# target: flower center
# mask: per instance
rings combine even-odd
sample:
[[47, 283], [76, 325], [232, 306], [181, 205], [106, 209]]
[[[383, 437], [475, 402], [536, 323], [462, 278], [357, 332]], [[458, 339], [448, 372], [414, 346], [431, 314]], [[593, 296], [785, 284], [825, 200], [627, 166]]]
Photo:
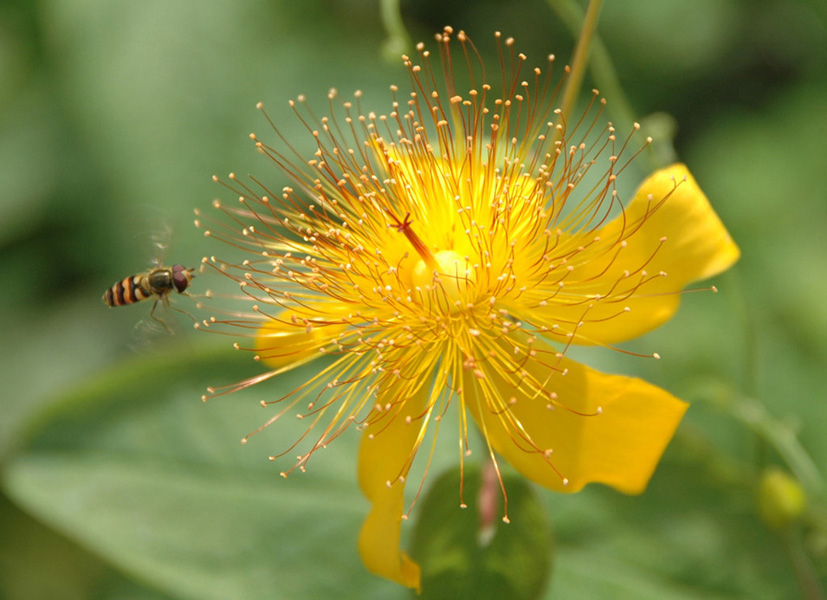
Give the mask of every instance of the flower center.
[[473, 294], [476, 281], [476, 275], [467, 259], [453, 250], [443, 250], [432, 255], [437, 268], [433, 268], [423, 260], [419, 260], [415, 266], [412, 275], [412, 285], [426, 291], [441, 289], [449, 305], [449, 312], [454, 315], [466, 306]]

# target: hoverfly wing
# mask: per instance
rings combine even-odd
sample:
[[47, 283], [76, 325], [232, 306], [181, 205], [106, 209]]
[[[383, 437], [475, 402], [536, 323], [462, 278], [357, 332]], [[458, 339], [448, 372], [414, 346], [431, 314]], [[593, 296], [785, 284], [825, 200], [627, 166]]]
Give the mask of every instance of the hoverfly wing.
[[150, 268], [119, 280], [103, 293], [103, 300], [109, 307], [116, 307], [148, 300], [152, 304], [148, 319], [144, 319], [137, 325], [141, 329], [150, 330], [161, 326], [169, 333], [175, 333], [168, 323], [169, 319], [162, 317], [159, 313], [169, 313], [169, 308], [187, 315], [194, 320], [193, 316], [185, 310], [170, 305], [170, 296], [190, 295], [187, 290], [194, 276], [193, 269], [179, 264], [167, 265], [165, 259], [166, 253], [169, 247], [173, 232], [172, 226], [162, 220], [156, 220], [149, 234], [144, 236], [149, 242], [151, 254]]
[[151, 264], [155, 267], [159, 267], [165, 263], [166, 256], [173, 236], [173, 227], [167, 222], [164, 221], [159, 223], [152, 228], [152, 232], [150, 236], [151, 246]]

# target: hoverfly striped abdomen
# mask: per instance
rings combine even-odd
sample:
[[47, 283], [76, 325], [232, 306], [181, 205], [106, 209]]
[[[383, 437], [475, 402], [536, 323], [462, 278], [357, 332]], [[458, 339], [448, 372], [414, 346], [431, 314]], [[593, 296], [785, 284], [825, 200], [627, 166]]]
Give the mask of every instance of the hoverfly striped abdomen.
[[116, 283], [104, 293], [103, 299], [106, 304], [112, 307], [135, 303], [150, 297], [152, 293], [147, 281], [146, 275], [141, 274], [128, 277]]
[[167, 295], [174, 290], [180, 293], [184, 293], [194, 276], [193, 270], [177, 264], [170, 267], [157, 267], [145, 272], [128, 277], [116, 283], [103, 294], [103, 301], [111, 307], [121, 306], [138, 302], [154, 296], [158, 300], [167, 300]]

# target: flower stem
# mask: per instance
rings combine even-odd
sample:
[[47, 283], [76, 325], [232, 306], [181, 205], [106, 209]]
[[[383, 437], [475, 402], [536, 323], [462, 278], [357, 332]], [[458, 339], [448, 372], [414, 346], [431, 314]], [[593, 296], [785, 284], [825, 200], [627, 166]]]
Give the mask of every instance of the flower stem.
[[819, 578], [814, 566], [810, 558], [802, 546], [799, 532], [795, 531], [787, 531], [783, 536], [784, 545], [793, 565], [801, 591], [803, 600], [825, 600], [825, 595], [819, 582]]
[[[622, 131], [630, 130], [635, 122], [639, 122], [642, 127], [642, 134], [654, 136], [655, 142], [649, 153], [650, 167], [656, 170], [676, 161], [677, 157], [672, 144], [677, 126], [674, 118], [665, 113], [656, 113], [641, 120], [637, 116], [623, 89], [609, 52], [599, 36], [594, 32], [591, 41], [591, 51], [589, 65], [595, 83], [603, 96], [608, 99], [607, 107], [618, 129]], [[548, 4], [573, 35], [577, 36], [583, 27], [585, 18], [583, 12], [574, 0], [547, 0]]]
[[735, 417], [751, 429], [759, 441], [758, 458], [762, 463], [759, 468], [763, 466], [766, 450], [764, 446], [768, 445], [776, 451], [786, 463], [810, 495], [820, 497], [825, 491], [824, 479], [809, 454], [800, 443], [791, 427], [770, 414], [760, 399], [758, 377], [757, 338], [755, 324], [740, 281], [735, 270], [727, 274], [728, 287], [733, 292], [730, 296], [735, 310], [742, 322], [743, 350], [742, 366], [743, 372], [741, 384], [743, 391], [732, 405], [730, 410]]
[[387, 36], [383, 44], [383, 53], [388, 61], [397, 61], [401, 54], [405, 53], [411, 46], [410, 39], [401, 16], [400, 5], [400, 0], [380, 0], [380, 14]]
[[743, 397], [734, 403], [732, 410], [733, 415], [744, 423], [760, 438], [777, 451], [810, 495], [818, 497], [824, 492], [824, 480], [814, 462], [807, 452], [799, 442], [793, 430], [788, 426], [768, 413], [764, 406], [756, 399], [748, 397]]
[[567, 121], [578, 96], [588, 61], [589, 49], [596, 27], [603, 0], [590, 0], [573, 56], [570, 76], [566, 84], [561, 105], [562, 118]]

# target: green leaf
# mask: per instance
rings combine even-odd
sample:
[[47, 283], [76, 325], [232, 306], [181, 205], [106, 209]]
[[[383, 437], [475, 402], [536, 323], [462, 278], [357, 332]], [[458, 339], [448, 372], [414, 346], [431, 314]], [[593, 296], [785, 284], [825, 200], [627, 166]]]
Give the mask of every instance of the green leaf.
[[[517, 600], [538, 599], [544, 588], [550, 571], [553, 548], [551, 529], [544, 508], [527, 482], [517, 475], [504, 475], [503, 481], [508, 497], [508, 511], [514, 518], [508, 525], [501, 520], [502, 508], [490, 505], [502, 499], [500, 487], [496, 477], [486, 483], [482, 502], [480, 496], [482, 477], [477, 465], [467, 465], [463, 477], [457, 469], [447, 472], [438, 479], [417, 509], [420, 516], [414, 533], [412, 556], [420, 563], [422, 570], [422, 600], [438, 598], [464, 599], [507, 598]], [[466, 509], [458, 509], [457, 496], [462, 481]]]
[[18, 600], [40, 600], [46, 598], [59, 598], [63, 600], [169, 600], [169, 596], [142, 587], [109, 568], [98, 558], [19, 510], [0, 493], [0, 539], [9, 542], [0, 546], [0, 597]]
[[357, 535], [366, 507], [354, 479], [356, 434], [340, 436], [333, 448], [310, 461], [310, 475], [295, 474], [283, 480], [278, 471], [293, 465], [290, 456], [273, 465], [266, 455], [288, 448], [306, 427], [292, 418], [252, 438], [244, 448], [238, 439], [272, 415], [273, 409], [262, 410], [255, 400], [274, 397], [308, 379], [308, 370], [279, 378], [278, 383], [204, 404], [199, 399], [205, 384], [233, 381], [234, 361], [212, 352], [184, 352], [177, 348], [166, 353], [128, 363], [66, 396], [30, 425], [26, 440], [5, 466], [2, 481], [8, 495], [31, 514], [142, 583], [179, 598], [208, 599], [244, 598], [347, 597], [357, 588], [359, 598], [386, 598], [405, 591], [366, 572], [355, 551]]
[[645, 492], [639, 496], [625, 496], [601, 486], [590, 486], [576, 495], [548, 495], [548, 505], [554, 520], [558, 543], [552, 597], [594, 599], [630, 600], [667, 598], [677, 600], [693, 599], [792, 598], [797, 594], [792, 565], [779, 538], [762, 526], [756, 514], [754, 493], [744, 472], [731, 469], [724, 456], [712, 451], [708, 441], [683, 425]]

